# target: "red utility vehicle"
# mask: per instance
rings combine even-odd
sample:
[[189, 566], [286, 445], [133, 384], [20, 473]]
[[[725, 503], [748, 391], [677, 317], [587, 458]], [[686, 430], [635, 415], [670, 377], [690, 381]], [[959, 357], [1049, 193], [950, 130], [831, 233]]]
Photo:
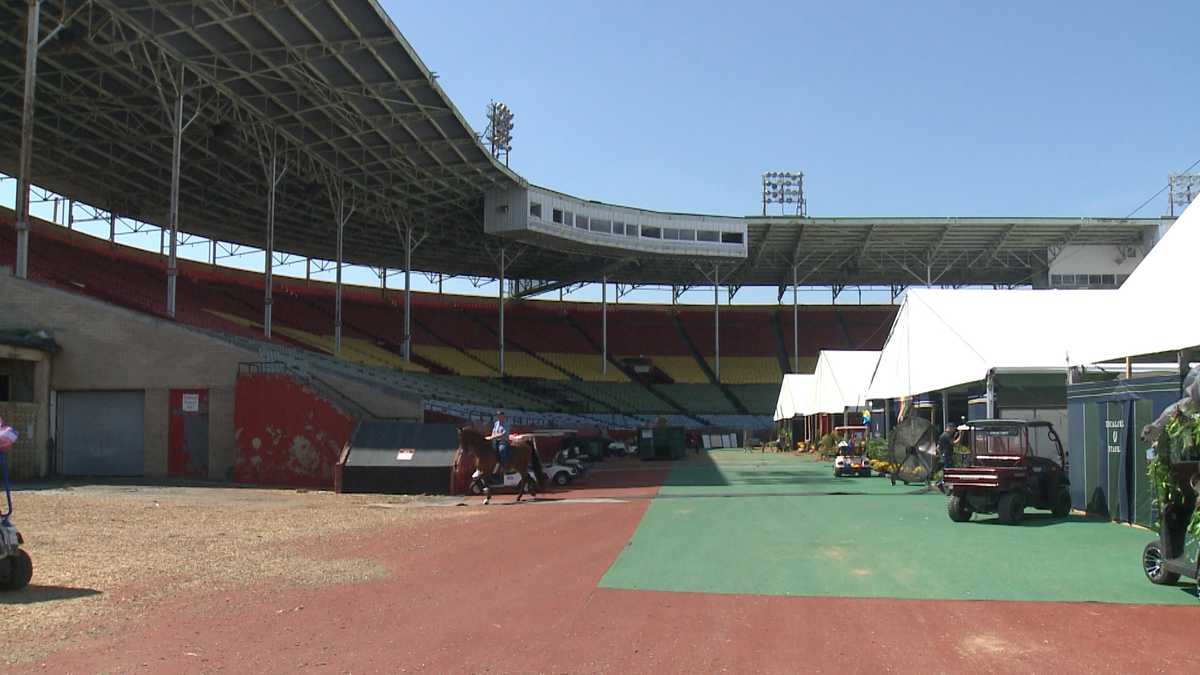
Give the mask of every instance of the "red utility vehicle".
[[970, 447], [973, 459], [970, 466], [949, 468], [944, 473], [944, 482], [949, 491], [948, 515], [955, 522], [969, 521], [973, 513], [996, 513], [1002, 523], [1019, 524], [1026, 507], [1050, 510], [1055, 517], [1065, 517], [1071, 511], [1067, 457], [1060, 440], [1051, 423], [1043, 421], [1002, 420], [970, 421]]

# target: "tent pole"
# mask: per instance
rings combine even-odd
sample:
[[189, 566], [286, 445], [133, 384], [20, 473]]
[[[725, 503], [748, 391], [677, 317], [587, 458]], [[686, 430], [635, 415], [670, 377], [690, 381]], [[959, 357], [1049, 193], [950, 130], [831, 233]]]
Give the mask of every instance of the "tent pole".
[[988, 371], [986, 379], [986, 417], [989, 419], [994, 419], [996, 414], [995, 395], [995, 369]]
[[948, 391], [943, 390], [942, 395], [942, 410], [943, 426], [950, 424], [949, 407], [949, 395]]

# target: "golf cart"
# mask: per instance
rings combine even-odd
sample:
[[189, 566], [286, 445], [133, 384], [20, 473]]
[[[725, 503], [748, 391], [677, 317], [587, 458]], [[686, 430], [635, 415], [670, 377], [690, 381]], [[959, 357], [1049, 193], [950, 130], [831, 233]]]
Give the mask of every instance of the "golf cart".
[[834, 434], [845, 439], [838, 443], [833, 472], [834, 477], [851, 476], [870, 477], [872, 469], [867, 454], [867, 426], [841, 426], [834, 429]]
[[0, 420], [0, 470], [2, 474], [7, 508], [0, 515], [0, 590], [11, 591], [19, 590], [27, 586], [32, 578], [33, 568], [32, 561], [29, 555], [21, 546], [24, 542], [22, 535], [10, 521], [13, 509], [8, 472], [8, 452], [17, 438], [17, 433]]
[[1178, 582], [1181, 576], [1200, 578], [1200, 557], [1192, 560], [1185, 545], [1189, 524], [1196, 508], [1197, 490], [1200, 485], [1200, 461], [1181, 461], [1170, 466], [1174, 479], [1181, 488], [1179, 498], [1166, 504], [1161, 515], [1161, 526], [1158, 539], [1150, 542], [1145, 546], [1142, 557], [1143, 569], [1148, 579], [1154, 584], [1172, 585]]
[[944, 469], [944, 483], [949, 493], [948, 514], [954, 522], [967, 522], [973, 513], [996, 513], [1001, 523], [1018, 524], [1026, 507], [1050, 510], [1056, 518], [1066, 517], [1071, 509], [1067, 457], [1059, 437], [1050, 422], [997, 419], [970, 421], [972, 466]]

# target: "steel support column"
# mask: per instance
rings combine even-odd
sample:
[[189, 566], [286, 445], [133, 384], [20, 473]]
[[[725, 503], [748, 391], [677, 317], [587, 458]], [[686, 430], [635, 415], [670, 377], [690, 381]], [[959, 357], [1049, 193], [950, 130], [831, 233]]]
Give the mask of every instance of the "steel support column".
[[412, 265], [411, 261], [412, 245], [406, 245], [405, 250], [404, 295], [404, 317], [403, 350], [406, 361], [411, 363], [412, 359], [411, 334], [411, 273]]
[[34, 102], [40, 30], [40, 0], [27, 0], [27, 12], [23, 100], [22, 107], [22, 120], [15, 202], [16, 252], [14, 273], [16, 277], [24, 279], [28, 276], [29, 218], [29, 199], [32, 149]]
[[335, 311], [334, 322], [334, 346], [335, 356], [340, 356], [342, 337], [342, 275], [344, 230], [346, 224], [356, 208], [352, 194], [347, 194], [348, 187], [335, 178], [331, 177], [329, 188], [331, 207], [335, 221], [336, 231]]
[[798, 265], [792, 265], [793, 277], [793, 342], [792, 373], [798, 373], [799, 360], [798, 347], [799, 343], [798, 330]]
[[714, 328], [715, 365], [714, 370], [715, 378], [718, 383], [721, 381], [720, 368], [720, 351], [719, 328], [719, 265], [714, 264], [713, 269], [714, 299]]
[[268, 189], [267, 196], [267, 225], [264, 272], [264, 336], [269, 340], [272, 336], [274, 235], [275, 231], [276, 199], [277, 188], [287, 168], [286, 161], [281, 169], [279, 165], [277, 140], [274, 131], [268, 131], [269, 136], [268, 155], [264, 155], [260, 147], [260, 156]]
[[505, 339], [504, 320], [505, 298], [504, 290], [506, 267], [506, 251], [504, 246], [499, 247], [499, 274], [498, 295], [499, 317], [499, 374], [503, 378], [505, 374]]
[[173, 139], [169, 213], [168, 220], [170, 230], [167, 269], [167, 289], [166, 312], [169, 318], [174, 318], [176, 314], [176, 291], [178, 270], [177, 255], [177, 242], [182, 140], [184, 126], [183, 117], [183, 91], [182, 80], [183, 74], [181, 69], [180, 75], [181, 79], [177, 88], [172, 124]]
[[116, 216], [115, 211], [109, 213], [109, 240], [110, 244], [115, 244], [116, 226]]
[[603, 274], [602, 279], [602, 367], [601, 369], [603, 374], [607, 374], [607, 276]]
[[949, 395], [948, 391], [942, 391], [942, 422], [943, 426], [950, 424], [949, 407]]
[[[406, 220], [402, 223], [396, 222], [397, 233], [401, 240], [404, 251], [404, 308], [403, 349], [405, 360], [411, 363], [411, 287], [412, 253], [424, 240], [429, 235], [426, 231], [419, 239], [415, 238], [412, 224]], [[440, 292], [440, 276], [439, 278], [439, 294]]]

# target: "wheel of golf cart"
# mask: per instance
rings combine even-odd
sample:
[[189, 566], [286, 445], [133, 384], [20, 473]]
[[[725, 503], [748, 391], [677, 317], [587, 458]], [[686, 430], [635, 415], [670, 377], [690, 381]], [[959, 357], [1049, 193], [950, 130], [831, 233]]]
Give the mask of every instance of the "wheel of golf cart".
[[1024, 500], [1021, 494], [1013, 492], [1003, 494], [999, 499], [997, 511], [1001, 522], [1007, 524], [1018, 524], [1021, 520], [1023, 516], [1024, 506]]
[[469, 487], [470, 493], [477, 496], [482, 495], [483, 491], [481, 486], [478, 481], [472, 481]]
[[559, 486], [566, 486], [570, 481], [570, 476], [565, 471], [561, 471], [556, 473], [553, 479], [554, 483]]
[[1065, 488], [1060, 488], [1055, 497], [1052, 510], [1052, 515], [1057, 518], [1062, 518], [1066, 517], [1070, 514], [1072, 507], [1072, 502], [1070, 492]]
[[833, 472], [833, 476], [836, 478], [841, 476], [841, 472], [838, 468], [834, 468]]
[[32, 578], [33, 568], [31, 558], [25, 550], [19, 549], [16, 555], [10, 557], [0, 564], [8, 564], [7, 576], [0, 578], [0, 590], [12, 591], [19, 590], [27, 586]]
[[1180, 574], [1168, 571], [1165, 565], [1165, 559], [1159, 541], [1151, 541], [1144, 549], [1142, 559], [1143, 569], [1147, 577], [1152, 583], [1160, 585], [1172, 585], [1179, 581]]
[[952, 494], [949, 499], [947, 508], [950, 519], [955, 522], [966, 522], [970, 520], [972, 516], [972, 511], [964, 496], [956, 494]]

